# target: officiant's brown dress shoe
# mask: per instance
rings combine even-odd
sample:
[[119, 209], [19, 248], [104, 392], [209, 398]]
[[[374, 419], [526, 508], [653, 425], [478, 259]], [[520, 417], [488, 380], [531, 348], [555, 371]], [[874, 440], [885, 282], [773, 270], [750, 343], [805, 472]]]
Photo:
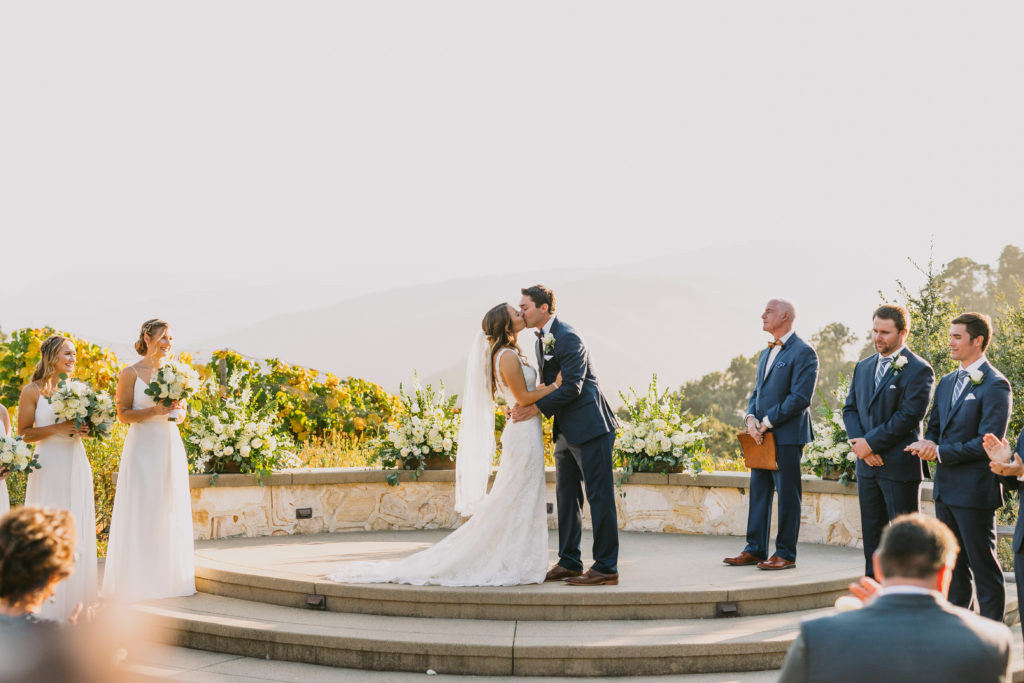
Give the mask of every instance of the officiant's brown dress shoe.
[[579, 577], [582, 573], [579, 571], [569, 569], [557, 564], [548, 571], [545, 578], [545, 582], [567, 579], [573, 577]]
[[754, 565], [762, 562], [763, 558], [758, 557], [744, 550], [739, 556], [723, 558], [723, 562], [727, 565], [734, 566], [741, 566]]
[[776, 555], [774, 555], [767, 560], [758, 563], [758, 568], [765, 570], [780, 570], [784, 569], [795, 568], [795, 562], [787, 560]]
[[586, 571], [583, 575], [567, 579], [566, 583], [570, 585], [579, 586], [612, 585], [617, 585], [619, 577], [618, 573], [608, 574], [596, 571], [592, 568]]

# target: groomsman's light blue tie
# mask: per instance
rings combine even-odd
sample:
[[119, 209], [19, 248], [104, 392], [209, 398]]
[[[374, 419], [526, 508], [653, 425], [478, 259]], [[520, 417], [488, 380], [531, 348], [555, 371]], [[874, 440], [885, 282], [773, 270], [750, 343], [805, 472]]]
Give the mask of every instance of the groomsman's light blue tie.
[[965, 389], [968, 381], [968, 372], [961, 368], [958, 372], [958, 376], [952, 398], [952, 405], [955, 405], [958, 399]]
[[893, 361], [892, 357], [887, 358], [881, 358], [877, 366], [874, 381], [874, 387], [877, 389], [882, 379], [888, 371], [890, 366]]

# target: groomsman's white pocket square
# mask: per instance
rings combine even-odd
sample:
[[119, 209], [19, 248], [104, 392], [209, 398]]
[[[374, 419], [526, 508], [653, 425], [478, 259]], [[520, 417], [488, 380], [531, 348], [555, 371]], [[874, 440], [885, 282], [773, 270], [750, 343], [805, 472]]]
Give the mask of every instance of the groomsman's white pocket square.
[[544, 355], [544, 360], [547, 361], [551, 360], [554, 356], [552, 355]]
[[895, 385], [890, 385], [889, 390], [897, 389], [897, 386]]
[[967, 401], [974, 400], [977, 398], [972, 394], [968, 394], [964, 400]]

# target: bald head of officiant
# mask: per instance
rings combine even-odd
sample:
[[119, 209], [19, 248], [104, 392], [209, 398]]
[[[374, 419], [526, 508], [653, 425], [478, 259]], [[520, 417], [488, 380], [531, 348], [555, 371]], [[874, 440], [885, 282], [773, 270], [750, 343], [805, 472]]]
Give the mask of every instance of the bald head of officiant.
[[[794, 332], [795, 307], [788, 299], [772, 298], [761, 313], [762, 329], [772, 335], [759, 357], [755, 381], [748, 404], [746, 419], [747, 432], [756, 444], [774, 448], [773, 458], [752, 463], [746, 546], [740, 554], [723, 560], [729, 566], [754, 566], [767, 571], [795, 568], [800, 521], [801, 489], [800, 460], [804, 445], [812, 439], [809, 406], [814, 393], [818, 370], [818, 359], [815, 351]], [[769, 557], [770, 527], [773, 500], [778, 493], [778, 532], [774, 552]]]

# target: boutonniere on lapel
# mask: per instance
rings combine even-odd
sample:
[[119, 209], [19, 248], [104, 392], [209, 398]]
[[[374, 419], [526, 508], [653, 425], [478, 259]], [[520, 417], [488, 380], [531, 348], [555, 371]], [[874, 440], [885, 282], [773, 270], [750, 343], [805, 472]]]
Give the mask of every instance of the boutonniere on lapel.
[[892, 371], [894, 376], [898, 375], [906, 366], [909, 362], [906, 356], [901, 355], [893, 361], [893, 369]]
[[545, 355], [550, 355], [553, 351], [556, 343], [556, 339], [552, 333], [548, 332], [542, 339], [542, 344]]
[[971, 384], [976, 387], [983, 382], [985, 377], [984, 373], [977, 369], [968, 372], [968, 374]]

